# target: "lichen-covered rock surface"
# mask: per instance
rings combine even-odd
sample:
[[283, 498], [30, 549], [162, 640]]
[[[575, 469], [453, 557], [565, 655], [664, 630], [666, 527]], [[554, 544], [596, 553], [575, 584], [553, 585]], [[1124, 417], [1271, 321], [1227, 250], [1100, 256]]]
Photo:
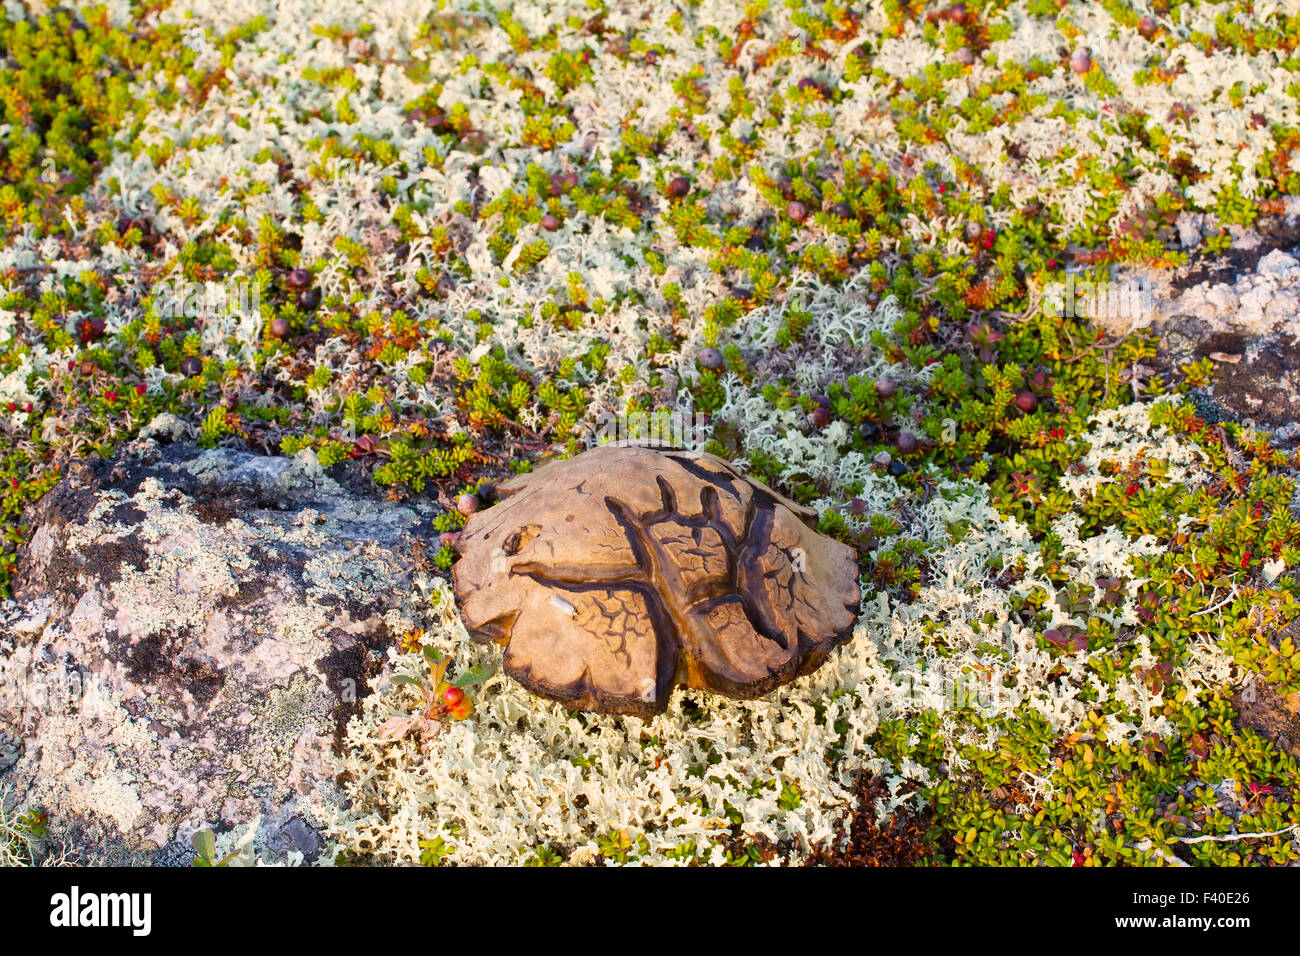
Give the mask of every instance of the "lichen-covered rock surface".
[[1300, 198], [1288, 197], [1277, 213], [1263, 216], [1251, 227], [1221, 223], [1212, 215], [1181, 215], [1177, 225], [1183, 247], [1193, 252], [1208, 235], [1232, 240], [1220, 254], [1192, 254], [1186, 262], [1166, 271], [1143, 266], [1124, 270], [1112, 289], [1140, 288], [1139, 309], [1103, 307], [1090, 316], [1109, 331], [1122, 335], [1143, 330], [1153, 333], [1159, 348], [1149, 367], [1138, 364], [1132, 372], [1139, 382], [1153, 373], [1172, 381], [1188, 363], [1209, 363], [1195, 396], [1202, 413], [1213, 422], [1231, 419], [1268, 429], [1279, 443], [1294, 445], [1300, 433]]
[[319, 831], [342, 802], [328, 755], [412, 610], [411, 551], [423, 521], [416, 509], [351, 492], [323, 473], [311, 452], [276, 458], [141, 439], [113, 459], [77, 466], [38, 504], [18, 569], [16, 599], [0, 605], [0, 731], [7, 750], [0, 758], [0, 784], [20, 803], [60, 808], [52, 818], [53, 838], [95, 862], [186, 862], [189, 836], [203, 826], [236, 833], [254, 824], [254, 851], [273, 859], [316, 859], [322, 847]]

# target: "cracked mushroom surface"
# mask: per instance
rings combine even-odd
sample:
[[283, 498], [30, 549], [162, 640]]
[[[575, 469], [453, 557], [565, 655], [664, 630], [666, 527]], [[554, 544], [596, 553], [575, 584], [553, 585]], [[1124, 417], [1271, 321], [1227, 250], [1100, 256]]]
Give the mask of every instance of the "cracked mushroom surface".
[[850, 632], [861, 601], [855, 550], [814, 530], [815, 512], [742, 475], [721, 458], [674, 449], [605, 446], [502, 483], [498, 504], [469, 518], [457, 544], [461, 555], [451, 574], [465, 626], [477, 641], [504, 644], [504, 670], [531, 691], [583, 710], [646, 716], [663, 710], [677, 684], [738, 698], [754, 698], [815, 669]]

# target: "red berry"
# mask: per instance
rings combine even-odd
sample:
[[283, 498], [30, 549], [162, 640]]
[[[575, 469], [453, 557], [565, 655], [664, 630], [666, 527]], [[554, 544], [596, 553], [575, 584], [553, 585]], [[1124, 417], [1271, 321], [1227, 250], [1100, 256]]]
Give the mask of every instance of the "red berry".
[[1054, 269], [1056, 266], [1056, 259], [1049, 259], [1046, 264], [1048, 269]]
[[938, 191], [941, 195], [946, 192], [946, 185], [941, 183], [938, 187]]
[[465, 700], [465, 694], [461, 688], [449, 685], [443, 693], [443, 701], [449, 709], [454, 709], [460, 706]]
[[16, 478], [10, 478], [11, 487], [15, 490], [19, 490], [19, 484]]
[[140, 383], [135, 386], [135, 391], [138, 396], [143, 396], [146, 391], [146, 386], [142, 383]]
[[104, 395], [105, 400], [111, 403], [117, 400], [117, 393], [113, 390], [107, 390]]
[[1138, 493], [1140, 489], [1138, 483], [1130, 483], [1125, 490], [1127, 496], [1132, 496]]

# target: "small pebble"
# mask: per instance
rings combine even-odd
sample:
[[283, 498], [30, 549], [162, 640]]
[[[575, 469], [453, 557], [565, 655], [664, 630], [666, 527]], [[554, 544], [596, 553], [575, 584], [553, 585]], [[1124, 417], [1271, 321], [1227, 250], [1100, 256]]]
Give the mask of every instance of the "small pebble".
[[307, 289], [312, 283], [312, 274], [308, 270], [300, 268], [296, 268], [291, 270], [286, 278], [286, 284], [289, 289], [296, 291], [301, 291]]
[[457, 510], [462, 514], [466, 516], [472, 515], [478, 511], [480, 506], [479, 498], [476, 495], [468, 493], [464, 493], [459, 495], [456, 501]]
[[201, 373], [203, 368], [203, 363], [198, 357], [188, 357], [181, 361], [180, 368], [181, 373], [188, 377], [193, 377]]
[[836, 202], [831, 206], [829, 211], [838, 218], [845, 219], [852, 218], [853, 214], [852, 209], [848, 203], [844, 202]]
[[967, 239], [973, 242], [979, 240], [983, 234], [984, 229], [981, 223], [974, 221], [969, 221], [965, 227], [965, 234]]
[[969, 66], [975, 62], [975, 57], [971, 50], [966, 46], [962, 46], [953, 53], [954, 60], [959, 64]]
[[811, 415], [811, 420], [814, 426], [820, 428], [824, 428], [831, 423], [832, 417], [830, 409], [823, 405], [818, 405], [813, 411]]
[[898, 387], [896, 382], [888, 377], [882, 376], [876, 380], [875, 386], [879, 397], [886, 398], [890, 397], [896, 393]]
[[793, 200], [788, 204], [786, 212], [789, 218], [796, 223], [801, 223], [807, 219], [808, 214], [808, 210], [804, 203], [797, 200]]
[[1151, 16], [1142, 16], [1138, 23], [1138, 30], [1141, 36], [1149, 40], [1154, 36], [1158, 29], [1158, 24]]
[[908, 472], [909, 468], [907, 464], [900, 460], [894, 459], [888, 464], [888, 471], [891, 476], [900, 477]]
[[948, 18], [952, 23], [962, 24], [966, 22], [968, 14], [965, 3], [957, 3], [952, 5], [948, 9]]
[[1071, 70], [1077, 74], [1085, 74], [1092, 68], [1092, 59], [1089, 52], [1082, 48], [1077, 50], [1071, 55], [1069, 63]]
[[299, 294], [298, 301], [299, 306], [305, 310], [312, 311], [318, 308], [322, 300], [322, 296], [319, 288], [310, 288], [303, 291]]
[[859, 427], [859, 432], [864, 441], [873, 442], [880, 436], [880, 428], [875, 422], [869, 421], [865, 421]]
[[1026, 390], [1021, 390], [1015, 397], [1015, 404], [1022, 412], [1029, 413], [1035, 410], [1038, 401], [1033, 392]]
[[288, 321], [282, 317], [277, 317], [272, 321], [270, 329], [273, 336], [282, 339], [288, 336], [290, 329]]
[[679, 199], [683, 198], [689, 194], [691, 186], [690, 182], [686, 177], [678, 176], [669, 181], [667, 190], [669, 195], [673, 198]]
[[559, 219], [554, 214], [548, 213], [543, 215], [540, 222], [541, 227], [547, 231], [555, 231], [559, 229], [561, 224]]
[[917, 450], [918, 444], [916, 437], [911, 432], [900, 432], [895, 441], [896, 446], [901, 454], [912, 454]]

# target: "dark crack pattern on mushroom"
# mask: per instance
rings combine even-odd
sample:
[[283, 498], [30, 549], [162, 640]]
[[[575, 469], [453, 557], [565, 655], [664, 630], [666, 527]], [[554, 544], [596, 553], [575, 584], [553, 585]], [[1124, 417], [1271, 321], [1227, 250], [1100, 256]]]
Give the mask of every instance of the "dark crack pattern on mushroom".
[[639, 447], [608, 447], [554, 464], [501, 485], [501, 503], [469, 518], [458, 544], [462, 556], [452, 573], [466, 627], [477, 640], [503, 643], [505, 671], [531, 690], [579, 709], [636, 715], [662, 711], [678, 683], [738, 698], [754, 698], [817, 667], [850, 632], [859, 602], [858, 570], [854, 550], [813, 530], [814, 513], [741, 474], [714, 456]]

